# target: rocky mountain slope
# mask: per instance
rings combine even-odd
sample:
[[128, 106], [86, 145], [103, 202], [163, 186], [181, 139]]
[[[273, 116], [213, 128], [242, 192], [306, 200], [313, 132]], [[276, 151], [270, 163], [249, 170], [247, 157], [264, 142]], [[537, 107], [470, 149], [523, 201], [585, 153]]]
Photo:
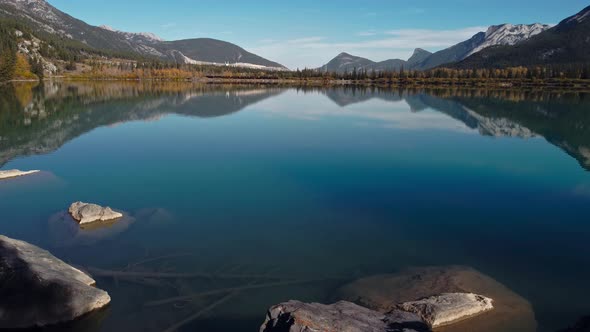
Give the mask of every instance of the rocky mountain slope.
[[469, 57], [455, 66], [459, 68], [482, 68], [518, 66], [586, 63], [590, 62], [590, 5], [577, 14], [565, 19], [556, 26], [540, 33], [527, 40], [512, 46], [505, 46], [488, 48]]
[[36, 35], [42, 39], [46, 37], [57, 38], [74, 43], [80, 48], [86, 48], [93, 50], [111, 52], [119, 56], [129, 56], [154, 58], [181, 63], [228, 64], [238, 66], [282, 70], [287, 69], [279, 64], [250, 53], [234, 44], [206, 38], [167, 42], [150, 33], [132, 33], [119, 31], [107, 26], [92, 26], [65, 13], [52, 6], [44, 0], [0, 0], [0, 18], [7, 18], [17, 20], [31, 28]]
[[468, 56], [476, 53], [488, 47], [500, 45], [515, 45], [532, 37], [550, 28], [550, 26], [548, 25], [536, 23], [529, 25], [514, 25], [510, 24], [498, 25], [489, 27], [481, 44], [469, 52]]
[[418, 69], [422, 70], [434, 68], [442, 65], [460, 61], [487, 48], [500, 45], [515, 45], [524, 41], [550, 28], [550, 26], [537, 23], [529, 25], [518, 25], [506, 24], [493, 26], [489, 27], [485, 33], [483, 32], [478, 33], [468, 40], [434, 53], [423, 61], [415, 65], [413, 69]]
[[506, 24], [493, 26], [489, 27], [487, 31], [478, 33], [468, 40], [462, 42], [440, 51], [433, 53], [427, 51], [419, 48], [415, 50], [412, 56], [406, 61], [399, 59], [394, 59], [378, 62], [344, 53], [342, 53], [321, 68], [322, 71], [345, 72], [350, 72], [355, 68], [358, 70], [377, 71], [398, 70], [401, 68], [416, 70], [424, 70], [431, 69], [446, 64], [457, 62], [490, 47], [501, 45], [516, 45], [550, 28], [549, 25], [536, 23], [528, 25], [518, 25]]

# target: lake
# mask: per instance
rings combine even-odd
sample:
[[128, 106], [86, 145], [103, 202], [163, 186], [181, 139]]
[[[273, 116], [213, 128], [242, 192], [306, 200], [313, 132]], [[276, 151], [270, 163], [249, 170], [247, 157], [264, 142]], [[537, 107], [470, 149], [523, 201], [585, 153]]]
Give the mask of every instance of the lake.
[[[492, 277], [531, 303], [540, 331], [554, 331], [572, 324], [581, 316], [590, 314], [590, 305], [583, 295], [590, 293], [590, 95], [578, 92], [558, 92], [462, 89], [403, 90], [356, 87], [314, 88], [267, 86], [194, 85], [181, 83], [85, 83], [47, 82], [42, 86], [23, 84], [0, 87], [0, 165], [2, 169], [41, 169], [41, 174], [0, 182], [0, 233], [38, 245], [72, 265], [106, 270], [267, 276], [287, 276], [311, 282], [245, 290], [208, 311], [180, 330], [225, 331], [258, 331], [268, 307], [289, 299], [330, 303], [336, 289], [356, 278], [399, 271], [412, 266], [468, 265]], [[110, 308], [76, 323], [69, 329], [88, 331], [162, 331], [223, 297], [222, 293], [152, 306], [152, 302], [176, 296], [255, 284], [252, 280], [209, 278], [180, 279], [96, 277], [98, 285], [113, 297]], [[126, 220], [109, 228], [82, 231], [62, 214], [75, 201], [93, 202], [126, 212]]]

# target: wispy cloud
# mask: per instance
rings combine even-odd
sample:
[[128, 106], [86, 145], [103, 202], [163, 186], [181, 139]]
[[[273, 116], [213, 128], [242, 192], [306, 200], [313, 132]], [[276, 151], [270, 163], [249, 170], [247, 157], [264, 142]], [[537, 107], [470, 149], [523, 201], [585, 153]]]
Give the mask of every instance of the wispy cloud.
[[401, 11], [405, 14], [422, 14], [426, 13], [426, 10], [423, 8], [419, 8], [415, 7], [413, 8], [409, 8], [405, 10]]
[[176, 23], [170, 22], [172, 23], [167, 23], [160, 25], [160, 28], [164, 29], [168, 29], [176, 27], [177, 25]]
[[477, 33], [482, 31], [486, 31], [488, 27], [480, 26], [451, 30], [408, 29], [400, 29], [387, 31], [386, 34], [393, 37], [383, 40], [387, 43], [398, 45], [401, 43], [407, 43], [411, 42], [423, 45], [423, 48], [428, 47], [445, 47], [468, 39]]
[[363, 37], [367, 37], [374, 36], [378, 34], [378, 32], [374, 30], [370, 30], [366, 31], [362, 31], [355, 34], [358, 36]]
[[278, 40], [269, 38], [265, 38], [267, 39], [261, 39], [257, 41], [260, 44], [265, 44], [278, 42]]
[[349, 42], [333, 42], [324, 37], [318, 36], [305, 37], [269, 43], [260, 43], [249, 49], [262, 56], [281, 62], [291, 68], [302, 67], [314, 68], [322, 65], [341, 52], [347, 52], [379, 61], [394, 58], [407, 59], [415, 48], [422, 48], [434, 51], [448, 47], [468, 39], [480, 31], [484, 31], [488, 28], [478, 26], [452, 30], [406, 29], [402, 29], [379, 32], [375, 31], [373, 35], [360, 36], [360, 40]]
[[294, 39], [287, 40], [286, 43], [288, 44], [311, 45], [315, 43], [319, 43], [326, 39], [324, 38], [326, 37], [317, 36], [314, 36], [310, 37], [306, 37]]

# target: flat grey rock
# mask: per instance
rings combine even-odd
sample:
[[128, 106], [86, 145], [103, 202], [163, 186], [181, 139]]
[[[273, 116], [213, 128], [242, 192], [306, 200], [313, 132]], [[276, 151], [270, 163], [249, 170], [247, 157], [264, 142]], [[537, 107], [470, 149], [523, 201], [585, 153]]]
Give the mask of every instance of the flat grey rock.
[[398, 309], [418, 315], [433, 328], [451, 324], [466, 319], [471, 318], [493, 309], [493, 300], [484, 296], [471, 293], [447, 293], [415, 301], [408, 302], [398, 305]]
[[24, 176], [40, 172], [39, 170], [23, 171], [22, 171], [14, 169], [12, 170], [0, 170], [0, 180], [5, 179], [17, 177]]
[[291, 301], [270, 307], [265, 321], [261, 327], [259, 332], [299, 332], [322, 331], [357, 332], [413, 332], [429, 331], [428, 326], [416, 315], [406, 312], [393, 312], [389, 314], [383, 314], [357, 305], [350, 302], [343, 301], [330, 305], [315, 303], [304, 303], [297, 301]]
[[98, 205], [89, 203], [79, 202], [74, 202], [70, 207], [68, 211], [72, 217], [80, 223], [80, 225], [88, 224], [98, 222], [112, 221], [123, 217], [123, 214], [118, 212], [113, 211], [110, 207], [102, 207]]
[[98, 309], [105, 307], [111, 300], [107, 292], [94, 287], [95, 281], [85, 273], [65, 263], [46, 251], [26, 242], [13, 239], [0, 235], [0, 291], [0, 329], [8, 329], [40, 327], [70, 321]]
[[471, 319], [466, 319], [453, 324], [436, 328], [437, 332], [488, 332], [507, 331], [534, 332], [538, 330], [534, 312], [530, 303], [525, 299], [509, 289], [496, 280], [472, 268], [464, 266], [440, 266], [436, 267], [427, 267], [411, 268], [392, 274], [376, 275], [359, 279], [341, 287], [335, 294], [332, 300], [336, 301], [343, 300], [353, 302], [370, 309], [385, 313], [395, 309], [398, 304], [422, 299], [446, 293], [474, 293], [493, 299], [494, 309], [486, 312]]

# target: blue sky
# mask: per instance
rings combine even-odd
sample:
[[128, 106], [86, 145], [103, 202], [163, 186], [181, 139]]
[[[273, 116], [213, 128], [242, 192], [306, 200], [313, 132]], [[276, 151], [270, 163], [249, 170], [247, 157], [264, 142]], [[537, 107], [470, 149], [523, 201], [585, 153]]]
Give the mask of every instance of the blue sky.
[[92, 25], [106, 24], [120, 30], [135, 32], [152, 32], [167, 40], [207, 37], [225, 40], [239, 45], [250, 51], [293, 68], [318, 67], [343, 51], [375, 60], [409, 57], [415, 47], [421, 47], [433, 52], [466, 39], [490, 25], [505, 23], [558, 23], [561, 19], [574, 14], [588, 5], [587, 0], [500, 0], [486, 1], [464, 0], [342, 0], [338, 1], [318, 0], [283, 1], [193, 0], [105, 0], [97, 1], [47, 0], [55, 7]]

